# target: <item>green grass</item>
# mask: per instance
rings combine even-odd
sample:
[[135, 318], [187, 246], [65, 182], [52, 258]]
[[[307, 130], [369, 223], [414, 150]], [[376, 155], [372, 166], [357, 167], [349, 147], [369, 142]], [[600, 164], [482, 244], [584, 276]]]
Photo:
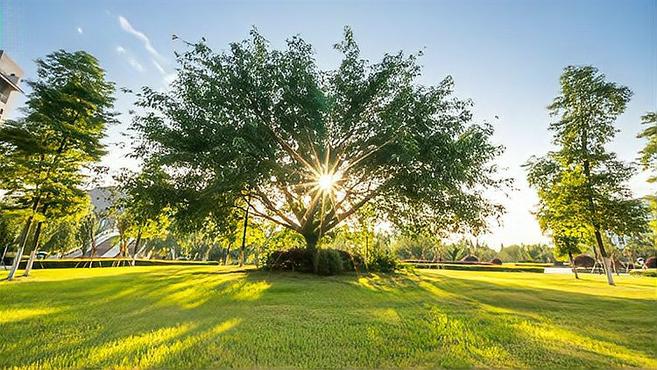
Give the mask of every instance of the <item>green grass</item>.
[[232, 268], [208, 266], [117, 267], [113, 268], [38, 270], [28, 279], [0, 283], [0, 367], [39, 368], [96, 367], [384, 367], [598, 367], [657, 367], [657, 279], [631, 276], [618, 277], [618, 287], [608, 287], [600, 275], [586, 275], [578, 282], [568, 275], [430, 270], [417, 270], [415, 274], [321, 277], [288, 273], [240, 272]]

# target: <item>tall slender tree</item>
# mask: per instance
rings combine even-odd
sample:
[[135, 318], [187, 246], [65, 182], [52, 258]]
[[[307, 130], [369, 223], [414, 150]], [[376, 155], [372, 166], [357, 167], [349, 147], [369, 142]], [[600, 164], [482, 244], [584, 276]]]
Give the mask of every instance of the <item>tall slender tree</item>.
[[614, 137], [617, 131], [614, 125], [616, 118], [623, 113], [631, 96], [631, 91], [626, 87], [608, 81], [594, 66], [570, 66], [565, 68], [560, 80], [561, 93], [548, 108], [552, 116], [558, 119], [548, 126], [553, 133], [553, 143], [559, 148], [542, 158], [533, 158], [527, 163], [529, 184], [538, 190], [540, 202], [538, 216], [544, 229], [552, 231], [556, 243], [561, 243], [565, 237], [573, 238], [581, 234], [581, 229], [593, 240], [603, 261], [609, 284], [614, 285], [609, 262], [608, 253], [603, 241], [602, 233], [606, 231], [619, 235], [631, 235], [645, 230], [647, 219], [647, 211], [643, 201], [633, 198], [626, 181], [635, 173], [634, 167], [617, 159], [614, 153], [607, 151], [606, 146]]
[[37, 79], [27, 82], [31, 89], [26, 105], [24, 119], [6, 124], [0, 128], [0, 146], [4, 151], [4, 162], [0, 179], [0, 189], [8, 190], [8, 196], [20, 198], [16, 204], [22, 204], [28, 211], [19, 240], [17, 254], [8, 278], [10, 281], [14, 277], [34, 224], [36, 222], [35, 232], [40, 229], [38, 223], [45, 220], [45, 214], [50, 202], [57, 202], [62, 189], [80, 188], [84, 178], [80, 173], [82, 168], [100, 159], [105, 152], [101, 139], [105, 136], [106, 125], [114, 120], [115, 115], [112, 111], [114, 84], [105, 80], [105, 73], [93, 56], [83, 51], [71, 53], [61, 50], [36, 61], [37, 67]]

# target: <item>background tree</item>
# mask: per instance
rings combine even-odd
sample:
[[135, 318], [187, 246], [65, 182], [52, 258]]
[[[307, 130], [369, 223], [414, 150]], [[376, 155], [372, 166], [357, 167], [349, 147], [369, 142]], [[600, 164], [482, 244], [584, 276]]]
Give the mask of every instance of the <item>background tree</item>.
[[[47, 200], [55, 201], [61, 189], [80, 187], [83, 177], [78, 174], [83, 167], [100, 159], [104, 153], [104, 147], [100, 141], [105, 134], [106, 123], [115, 121], [112, 111], [114, 84], [105, 80], [105, 73], [94, 57], [83, 51], [69, 53], [61, 49], [37, 61], [37, 80], [27, 82], [31, 90], [26, 103], [24, 119], [3, 125], [0, 129], [0, 144], [4, 153], [4, 162], [0, 179], [0, 188], [7, 190], [9, 196], [21, 198], [20, 204], [30, 210], [19, 239], [17, 257], [8, 278], [13, 279], [35, 219], [43, 221], [45, 210], [49, 207]], [[34, 232], [39, 230], [38, 224]]]
[[484, 197], [486, 189], [495, 189], [508, 181], [496, 178], [496, 167], [491, 163], [503, 150], [491, 142], [492, 126], [472, 123], [471, 103], [452, 97], [453, 82], [450, 76], [435, 86], [423, 86], [416, 81], [420, 73], [416, 55], [385, 55], [378, 64], [362, 59], [351, 31], [347, 28], [343, 41], [335, 46], [343, 58], [337, 70], [323, 71], [318, 69], [312, 47], [298, 36], [288, 40], [286, 50], [271, 50], [266, 40], [253, 29], [250, 40], [231, 44], [228, 52], [215, 53], [203, 42], [188, 45], [189, 49], [178, 56], [179, 77], [167, 91], [141, 90], [137, 105], [145, 111], [135, 118], [133, 128], [140, 143], [135, 152], [146, 164], [167, 169], [170, 177], [172, 209], [178, 214], [192, 212], [226, 212], [241, 199], [250, 198], [252, 214], [276, 223], [303, 236], [309, 249], [315, 249], [320, 238], [370, 202], [392, 222], [401, 224], [410, 220], [437, 225], [445, 229], [478, 232], [486, 228], [488, 218], [500, 214], [503, 208]]
[[554, 235], [564, 235], [556, 226], [562, 227], [567, 224], [588, 229], [603, 260], [609, 284], [614, 285], [607, 252], [601, 234], [606, 231], [619, 235], [632, 235], [645, 230], [647, 218], [646, 208], [641, 201], [633, 198], [626, 182], [636, 171], [633, 167], [618, 160], [615, 154], [607, 151], [605, 147], [614, 137], [617, 131], [613, 123], [624, 110], [631, 95], [629, 88], [605, 81], [605, 76], [592, 66], [570, 66], [565, 68], [560, 80], [561, 93], [548, 108], [552, 116], [558, 117], [557, 121], [551, 123], [549, 128], [554, 134], [553, 143], [558, 146], [558, 151], [550, 152], [543, 158], [533, 158], [527, 163], [529, 184], [538, 190], [540, 203], [538, 217], [544, 229], [550, 229]]
[[640, 162], [644, 169], [652, 171], [652, 177], [647, 181], [652, 182], [656, 180], [655, 176], [657, 175], [657, 112], [651, 112], [642, 116], [642, 123], [647, 126], [637, 137], [647, 139], [646, 145], [640, 152]]

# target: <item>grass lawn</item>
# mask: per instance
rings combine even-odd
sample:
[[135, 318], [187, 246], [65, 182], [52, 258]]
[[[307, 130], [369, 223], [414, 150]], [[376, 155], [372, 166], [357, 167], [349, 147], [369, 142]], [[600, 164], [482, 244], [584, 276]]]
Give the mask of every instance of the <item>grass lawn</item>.
[[584, 275], [580, 282], [567, 275], [523, 273], [422, 270], [414, 274], [324, 277], [286, 273], [243, 272], [216, 266], [167, 266], [82, 269], [35, 270], [32, 278], [0, 283], [0, 367], [255, 367], [557, 367], [657, 367], [657, 278], [618, 276], [618, 287], [608, 287], [600, 275]]

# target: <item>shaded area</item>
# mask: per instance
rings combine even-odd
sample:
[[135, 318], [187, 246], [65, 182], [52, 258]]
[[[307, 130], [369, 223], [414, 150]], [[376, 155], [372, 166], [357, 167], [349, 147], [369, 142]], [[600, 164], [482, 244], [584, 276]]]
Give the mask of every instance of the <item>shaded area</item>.
[[657, 342], [653, 333], [657, 318], [654, 279], [629, 277], [620, 281], [615, 293], [623, 298], [597, 295], [597, 280], [579, 281], [581, 293], [566, 278], [536, 274], [493, 273], [497, 278], [457, 271], [390, 275], [345, 276], [325, 278], [289, 273], [273, 274], [212, 267], [139, 267], [108, 269], [37, 271], [34, 279], [0, 284], [0, 293], [6, 299], [0, 308], [1, 366], [101, 367], [110, 366], [139, 367], [270, 367], [274, 366], [331, 367], [403, 367], [412, 366], [467, 367], [656, 367]]

